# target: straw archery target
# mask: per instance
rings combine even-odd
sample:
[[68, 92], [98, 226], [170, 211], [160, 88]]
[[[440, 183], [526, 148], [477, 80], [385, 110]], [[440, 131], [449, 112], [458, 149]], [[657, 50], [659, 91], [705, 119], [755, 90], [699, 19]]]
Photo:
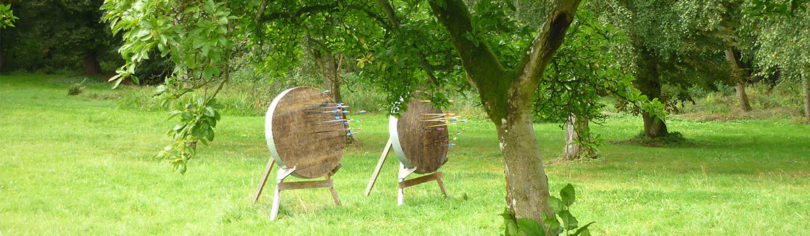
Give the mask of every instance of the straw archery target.
[[272, 156], [281, 167], [291, 168], [295, 167], [294, 176], [302, 178], [314, 178], [327, 175], [338, 167], [345, 145], [345, 138], [348, 132], [348, 122], [341, 115], [347, 113], [346, 106], [334, 103], [325, 92], [311, 87], [296, 87], [284, 91], [273, 100], [266, 114], [265, 132], [268, 146]]
[[392, 116], [389, 119], [389, 132], [392, 142], [394, 151], [405, 167], [410, 168], [416, 168], [416, 173], [431, 173], [436, 171], [447, 161], [448, 145], [449, 141], [447, 127], [444, 122], [431, 119], [434, 114], [442, 114], [441, 110], [432, 106], [428, 103], [419, 100], [414, 98], [409, 102], [407, 111], [401, 114], [400, 119]]

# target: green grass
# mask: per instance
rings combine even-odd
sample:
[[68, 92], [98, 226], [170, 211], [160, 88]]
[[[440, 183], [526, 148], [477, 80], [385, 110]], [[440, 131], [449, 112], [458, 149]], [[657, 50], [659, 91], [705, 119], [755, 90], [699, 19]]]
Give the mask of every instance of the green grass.
[[[503, 224], [499, 214], [505, 206], [503, 166], [493, 126], [484, 120], [474, 120], [464, 127], [465, 133], [449, 154], [450, 161], [442, 168], [450, 198], [442, 197], [436, 185], [430, 183], [406, 189], [406, 205], [396, 206], [396, 157], [389, 157], [371, 197], [363, 196], [365, 186], [387, 138], [386, 116], [368, 114], [358, 125], [362, 146], [349, 149], [342, 159], [343, 167], [333, 179], [344, 206], [335, 207], [326, 189], [284, 191], [279, 221], [269, 222], [272, 182], [258, 204], [252, 205], [250, 199], [269, 156], [263, 134], [263, 116], [224, 116], [217, 130], [218, 134], [212, 145], [203, 147], [185, 175], [172, 172], [167, 164], [151, 159], [168, 139], [164, 134], [171, 125], [163, 112], [119, 108], [116, 100], [139, 88], [110, 91], [107, 85], [88, 83], [82, 96], [67, 96], [67, 88], [81, 78], [47, 75], [3, 75], [0, 79], [0, 235], [36, 234], [250, 234], [319, 235], [323, 234], [386, 235], [496, 235], [502, 232]], [[594, 161], [560, 164], [547, 167], [551, 188], [556, 192], [567, 183], [574, 183], [578, 191], [574, 212], [581, 222], [597, 221], [591, 229], [597, 235], [802, 235], [810, 228], [810, 126], [796, 124], [787, 120], [741, 120], [730, 122], [696, 122], [683, 119], [668, 122], [670, 129], [682, 133], [689, 142], [669, 147], [648, 147], [624, 144], [606, 144], [601, 147], [602, 158]], [[609, 142], [631, 139], [641, 130], [641, 119], [618, 115], [593, 128]], [[539, 124], [535, 126], [544, 159], [550, 160], [562, 154], [563, 132], [556, 124]]]

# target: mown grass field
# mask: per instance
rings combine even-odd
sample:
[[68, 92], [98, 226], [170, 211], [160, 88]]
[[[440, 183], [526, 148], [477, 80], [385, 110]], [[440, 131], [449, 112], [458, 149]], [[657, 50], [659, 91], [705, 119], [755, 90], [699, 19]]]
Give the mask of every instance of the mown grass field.
[[[185, 176], [172, 172], [169, 165], [151, 158], [169, 140], [163, 133], [173, 125], [165, 121], [166, 113], [119, 109], [114, 99], [98, 99], [91, 96], [67, 96], [67, 87], [76, 80], [54, 75], [2, 75], [0, 79], [0, 235], [87, 234], [116, 234], [139, 235], [151, 234], [370, 235], [499, 235], [503, 230], [501, 212], [505, 206], [503, 166], [493, 126], [485, 120], [472, 120], [449, 154], [450, 161], [442, 168], [450, 197], [444, 199], [434, 183], [406, 189], [405, 206], [396, 206], [396, 157], [389, 157], [371, 197], [363, 196], [364, 189], [387, 138], [387, 118], [383, 115], [366, 115], [358, 125], [362, 146], [351, 147], [342, 159], [343, 167], [333, 179], [344, 206], [334, 207], [327, 189], [284, 191], [279, 221], [269, 222], [272, 183], [258, 204], [252, 205], [250, 199], [269, 156], [263, 133], [264, 118], [260, 116], [223, 116], [212, 146], [203, 146]], [[578, 192], [573, 214], [582, 222], [596, 221], [591, 232], [601, 235], [807, 235], [810, 228], [810, 126], [797, 124], [788, 120], [747, 120], [728, 122], [698, 122], [674, 119], [669, 122], [670, 130], [681, 132], [689, 142], [668, 147], [648, 147], [617, 142], [634, 137], [641, 129], [641, 118], [617, 115], [594, 129], [608, 142], [601, 147], [602, 156], [599, 160], [546, 166], [553, 194], [567, 183], [574, 183]], [[556, 124], [539, 124], [535, 126], [545, 161], [556, 159], [562, 152], [563, 132]], [[85, 93], [113, 93], [106, 84], [89, 84]]]

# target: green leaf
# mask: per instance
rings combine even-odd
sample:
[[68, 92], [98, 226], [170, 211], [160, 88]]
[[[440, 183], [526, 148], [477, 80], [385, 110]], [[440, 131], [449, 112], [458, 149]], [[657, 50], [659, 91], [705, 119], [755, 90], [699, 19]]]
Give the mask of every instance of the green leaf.
[[549, 215], [544, 212], [542, 212], [543, 222], [546, 227], [547, 227], [549, 232], [554, 232], [561, 233], [562, 229], [560, 224], [557, 218], [552, 215]]
[[549, 205], [554, 213], [557, 213], [561, 211], [566, 209], [566, 207], [563, 203], [559, 198], [553, 196], [549, 196], [548, 201]]
[[566, 206], [570, 206], [574, 203], [575, 199], [575, 191], [573, 185], [569, 184], [566, 185], [566, 186], [561, 189], [560, 194], [562, 201]]
[[565, 210], [558, 213], [558, 216], [562, 219], [564, 228], [567, 230], [572, 230], [577, 228], [578, 222], [574, 216], [569, 212], [569, 211]]
[[590, 233], [588, 228], [590, 225], [595, 223], [596, 222], [591, 222], [579, 228], [573, 235], [575, 236], [579, 235], [584, 236], [590, 236]]
[[214, 110], [212, 109], [214, 108], [209, 107], [205, 107], [204, 115], [210, 117], [215, 117], [215, 115], [216, 115]]
[[521, 231], [530, 236], [546, 236], [545, 231], [538, 221], [535, 220], [530, 218], [521, 218], [517, 220], [517, 224], [520, 230]]
[[504, 218], [505, 231], [505, 235], [508, 236], [514, 236], [519, 235], [518, 227], [514, 217], [510, 212], [508, 208], [505, 208], [503, 213], [499, 214]]

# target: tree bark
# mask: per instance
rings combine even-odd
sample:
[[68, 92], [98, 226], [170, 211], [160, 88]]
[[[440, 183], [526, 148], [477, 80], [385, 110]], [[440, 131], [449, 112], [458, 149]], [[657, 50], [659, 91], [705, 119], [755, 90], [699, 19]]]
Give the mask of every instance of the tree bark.
[[737, 96], [740, 103], [740, 106], [743, 111], [748, 112], [752, 110], [749, 102], [748, 97], [745, 91], [745, 83], [748, 79], [745, 71], [740, 60], [739, 52], [730, 47], [725, 50], [725, 55], [726, 59], [730, 66], [731, 71], [730, 76], [733, 83], [735, 83]]
[[566, 141], [564, 152], [563, 159], [568, 161], [580, 159], [587, 150], [583, 147], [581, 145], [579, 141], [580, 137], [579, 131], [588, 129], [589, 122], [586, 118], [578, 117], [571, 113], [568, 119], [565, 124], [566, 134], [565, 143]]
[[83, 59], [84, 73], [87, 76], [93, 76], [97, 75], [101, 73], [100, 63], [99, 63], [95, 54], [91, 53], [85, 55]]
[[573, 20], [580, 0], [557, 0], [552, 2], [547, 9], [546, 21], [540, 27], [539, 32], [526, 50], [523, 58], [514, 70], [506, 69], [486, 43], [479, 43], [470, 38], [480, 36], [473, 34], [470, 14], [464, 0], [445, 0], [440, 3], [436, 1], [428, 1], [435, 17], [449, 33], [454, 47], [459, 55], [469, 83], [478, 89], [485, 111], [497, 128], [500, 148], [504, 157], [507, 194], [506, 199], [507, 205], [516, 218], [532, 218], [542, 223], [542, 214], [554, 215], [548, 204], [549, 188], [532, 122], [532, 101], [546, 66], [555, 52], [563, 42], [565, 34]]
[[[662, 86], [660, 82], [660, 75], [658, 69], [658, 61], [653, 51], [643, 47], [639, 47], [641, 51], [636, 63], [637, 66], [636, 79], [634, 83], [641, 93], [651, 99], [657, 99], [663, 103], [664, 102], [661, 91], [662, 90]], [[668, 135], [668, 131], [664, 120], [659, 119], [645, 111], [641, 111], [644, 124], [644, 136], [647, 138], [656, 138], [663, 137]]]
[[736, 84], [736, 91], [738, 99], [740, 102], [741, 109], [746, 112], [752, 111], [752, 108], [749, 102], [748, 96], [747, 95], [745, 91], [745, 82], [739, 80]]
[[568, 119], [565, 124], [566, 133], [564, 154], [563, 157], [564, 160], [574, 160], [580, 158], [580, 146], [577, 141], [578, 137], [575, 127], [576, 117], [574, 114], [570, 114]]
[[802, 89], [804, 100], [804, 109], [805, 117], [808, 123], [810, 123], [810, 79], [806, 74], [802, 74], [801, 76], [802, 80]]
[[321, 73], [323, 77], [324, 88], [329, 90], [329, 95], [334, 101], [339, 103], [342, 102], [341, 89], [340, 90], [341, 83], [339, 75], [339, 71], [337, 69], [337, 60], [335, 59], [335, 55], [330, 52], [320, 52], [318, 59], [318, 63], [321, 69]]
[[311, 36], [312, 35], [306, 34], [307, 41], [306, 46], [317, 66], [319, 67], [323, 82], [324, 89], [329, 90], [328, 95], [336, 102], [342, 102], [342, 98], [340, 88], [341, 84], [338, 64], [334, 54], [328, 47]]
[[[509, 113], [503, 122], [496, 123], [500, 149], [504, 157], [506, 186], [507, 190], [505, 199], [509, 208], [516, 218], [533, 218], [541, 223], [543, 213], [550, 215], [554, 214], [548, 204], [549, 193], [547, 176], [544, 170], [542, 158], [533, 127], [531, 111], [519, 111]], [[513, 103], [510, 107], [520, 105]]]

